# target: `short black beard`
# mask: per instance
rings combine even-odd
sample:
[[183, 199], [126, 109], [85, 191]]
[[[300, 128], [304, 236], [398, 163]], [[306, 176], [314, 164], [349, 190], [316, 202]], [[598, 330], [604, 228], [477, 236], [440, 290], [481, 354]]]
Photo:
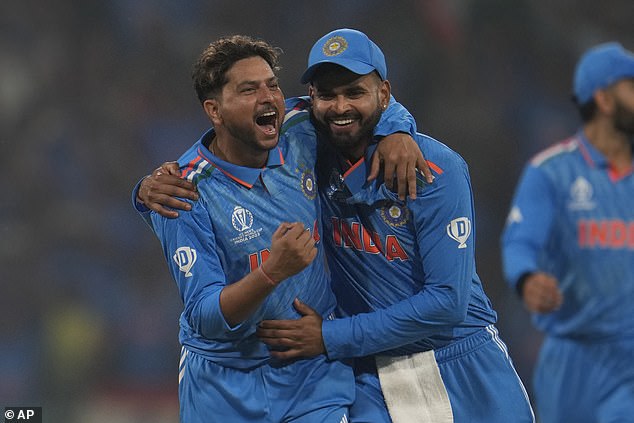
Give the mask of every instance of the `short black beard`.
[[634, 138], [634, 112], [626, 108], [619, 102], [616, 103], [616, 108], [613, 123], [614, 121], [614, 127], [625, 134], [631, 139]]
[[345, 156], [351, 151], [355, 149], [365, 142], [370, 143], [373, 137], [374, 130], [381, 117], [382, 109], [378, 107], [377, 108], [374, 113], [365, 120], [361, 122], [361, 130], [357, 136], [343, 139], [339, 137], [334, 137], [328, 124], [320, 121], [312, 115], [311, 118], [314, 126], [321, 137], [329, 142], [337, 151]]

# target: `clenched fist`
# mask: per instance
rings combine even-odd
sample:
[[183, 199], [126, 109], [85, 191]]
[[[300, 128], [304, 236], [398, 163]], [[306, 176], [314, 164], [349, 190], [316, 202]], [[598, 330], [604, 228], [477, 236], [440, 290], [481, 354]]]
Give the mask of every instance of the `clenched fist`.
[[309, 229], [304, 227], [302, 223], [297, 222], [293, 223], [281, 223], [272, 237], [272, 241], [268, 258], [262, 265], [262, 269], [274, 282], [278, 283], [287, 278], [301, 271], [309, 265], [315, 258], [317, 254], [317, 249], [315, 246], [315, 241]]

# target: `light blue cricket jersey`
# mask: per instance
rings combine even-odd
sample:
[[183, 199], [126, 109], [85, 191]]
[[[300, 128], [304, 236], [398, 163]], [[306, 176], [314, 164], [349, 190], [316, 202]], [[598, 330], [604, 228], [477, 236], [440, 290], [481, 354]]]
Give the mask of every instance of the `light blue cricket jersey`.
[[502, 239], [502, 253], [505, 277], [513, 287], [524, 273], [540, 270], [550, 273], [558, 279], [564, 298], [563, 306], [557, 311], [546, 314], [534, 314], [534, 321], [537, 327], [550, 335], [577, 338], [599, 338], [634, 337], [634, 172], [617, 176], [604, 156], [579, 131], [574, 137], [550, 147], [534, 157], [524, 170], [518, 185]]
[[475, 268], [474, 248], [475, 240], [473, 201], [467, 165], [460, 156], [441, 143], [425, 135], [416, 134], [416, 139], [436, 177], [432, 185], [420, 183], [416, 200], [403, 203], [379, 181], [369, 184], [365, 182], [369, 168], [368, 161], [374, 149], [369, 149], [367, 156], [354, 164], [348, 163], [323, 141], [320, 145], [318, 176], [324, 223], [322, 241], [325, 245], [341, 318], [323, 323], [323, 337], [330, 358], [357, 357], [378, 353], [400, 355], [440, 348], [470, 335], [495, 322], [496, 314], [484, 292]]
[[160, 240], [171, 272], [177, 283], [185, 307], [180, 319], [180, 340], [182, 344], [214, 361], [229, 367], [248, 368], [256, 366], [269, 359], [268, 348], [255, 337], [256, 324], [265, 319], [293, 319], [299, 317], [292, 304], [295, 297], [316, 309], [324, 318], [334, 310], [335, 302], [325, 264], [322, 244], [317, 244], [318, 254], [315, 260], [303, 271], [283, 281], [267, 298], [259, 309], [247, 320], [236, 327], [230, 327], [225, 320], [219, 306], [219, 296], [223, 287], [239, 280], [255, 269], [267, 258], [273, 234], [281, 222], [301, 222], [313, 231], [313, 236], [318, 240], [321, 229], [319, 202], [314, 174], [316, 151], [316, 139], [287, 135], [282, 137], [277, 147], [270, 152], [266, 166], [262, 169], [247, 168], [224, 162], [209, 152], [207, 146], [214, 135], [211, 129], [196, 143], [193, 160], [188, 153], [179, 160], [185, 178], [196, 184], [201, 199], [193, 203], [191, 212], [180, 212], [179, 219], [167, 219], [155, 213], [151, 216], [154, 230]]

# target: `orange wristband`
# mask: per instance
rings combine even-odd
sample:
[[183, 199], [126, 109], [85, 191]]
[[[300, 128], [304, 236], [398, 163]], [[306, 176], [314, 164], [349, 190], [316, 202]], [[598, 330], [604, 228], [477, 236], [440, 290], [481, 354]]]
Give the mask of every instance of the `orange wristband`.
[[264, 270], [262, 266], [259, 266], [258, 268], [261, 273], [264, 277], [267, 283], [269, 283], [271, 286], [276, 287], [278, 283], [273, 280]]

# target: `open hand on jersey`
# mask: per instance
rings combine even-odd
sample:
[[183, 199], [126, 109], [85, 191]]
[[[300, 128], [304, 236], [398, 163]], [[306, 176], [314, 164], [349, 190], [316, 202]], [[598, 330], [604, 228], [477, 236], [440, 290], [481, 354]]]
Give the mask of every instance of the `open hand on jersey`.
[[418, 145], [410, 135], [405, 133], [394, 133], [384, 137], [378, 144], [371, 162], [371, 169], [367, 179], [372, 180], [378, 177], [380, 173], [381, 163], [383, 166], [383, 171], [384, 183], [388, 189], [393, 190], [395, 179], [398, 197], [404, 201], [407, 193], [411, 199], [416, 199], [417, 177], [417, 171], [421, 172], [425, 178], [428, 184], [432, 184], [434, 178], [426, 161]]
[[326, 352], [322, 336], [322, 317], [310, 307], [297, 299], [296, 298], [293, 304], [295, 308], [303, 317], [293, 320], [266, 320], [261, 322], [258, 326], [256, 333], [262, 342], [272, 348], [270, 352], [271, 356], [280, 359], [286, 360], [307, 357], [312, 357]]
[[141, 202], [148, 208], [167, 218], [174, 218], [178, 217], [178, 212], [172, 209], [190, 210], [192, 205], [176, 197], [185, 198], [195, 201], [198, 200], [198, 195], [195, 185], [191, 182], [181, 178], [179, 166], [177, 162], [165, 162], [142, 180], [137, 195], [137, 201]]
[[535, 272], [527, 277], [522, 288], [522, 297], [526, 306], [529, 311], [539, 313], [549, 313], [560, 308], [563, 302], [563, 295], [559, 289], [557, 280], [553, 276], [543, 272]]
[[315, 241], [309, 229], [299, 222], [291, 223], [284, 222], [278, 226], [272, 237], [270, 252], [267, 259], [261, 266], [266, 275], [276, 283], [278, 283], [289, 277], [298, 273], [308, 266], [315, 258], [317, 254], [317, 249], [315, 245]]

